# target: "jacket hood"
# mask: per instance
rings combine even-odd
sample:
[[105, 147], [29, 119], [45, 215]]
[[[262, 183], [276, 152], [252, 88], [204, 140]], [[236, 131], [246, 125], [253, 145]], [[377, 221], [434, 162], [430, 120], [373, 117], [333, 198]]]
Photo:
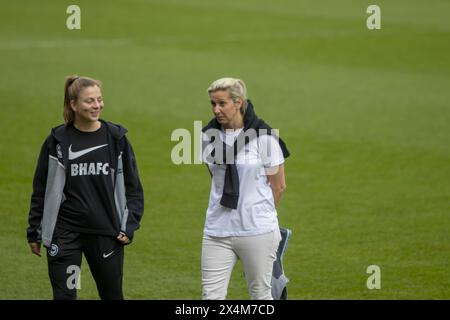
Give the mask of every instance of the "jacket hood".
[[[106, 127], [112, 136], [114, 138], [118, 140], [122, 138], [128, 131], [128, 130], [119, 124], [115, 124], [108, 121], [105, 121], [101, 119], [100, 120]], [[65, 124], [63, 124], [53, 128], [52, 127], [51, 134], [55, 139], [59, 141], [63, 141], [65, 136], [66, 130], [68, 126]]]

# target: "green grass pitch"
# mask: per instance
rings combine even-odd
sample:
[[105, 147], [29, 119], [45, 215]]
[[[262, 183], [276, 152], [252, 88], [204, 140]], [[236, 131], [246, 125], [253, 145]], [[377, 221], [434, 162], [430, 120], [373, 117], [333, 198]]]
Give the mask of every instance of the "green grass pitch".
[[[2, 3], [0, 13], [0, 146], [0, 251], [3, 257], [0, 272], [0, 299], [52, 299], [45, 257], [40, 259], [30, 253], [25, 238], [32, 178], [40, 146], [52, 127], [62, 123], [63, 79], [68, 74], [88, 75], [103, 80], [105, 103], [103, 118], [126, 126], [136, 154], [145, 193], [145, 216], [133, 244], [126, 249], [124, 291], [127, 299], [201, 299], [200, 272], [201, 237], [209, 191], [210, 178], [204, 165], [173, 165], [170, 160], [171, 150], [176, 143], [169, 140], [175, 128], [193, 129], [193, 120], [208, 121], [211, 115], [206, 89], [213, 80], [227, 75], [245, 79], [257, 113], [280, 132], [293, 154], [286, 162], [287, 188], [278, 210], [280, 224], [293, 230], [293, 236], [284, 260], [290, 299], [450, 299], [450, 26], [448, 1], [376, 1], [381, 9], [381, 30], [368, 30], [366, 25], [368, 1], [233, 0], [225, 1], [197, 0], [164, 0], [76, 1], [81, 9], [81, 30], [66, 30], [66, 9], [73, 1], [30, 0], [26, 3], [10, 1]], [[228, 299], [249, 299], [242, 269], [239, 264], [234, 270], [229, 289]], [[97, 292], [86, 264], [83, 260], [80, 299], [98, 299]], [[368, 265], [378, 265], [381, 269], [381, 290], [369, 290], [366, 286]]]

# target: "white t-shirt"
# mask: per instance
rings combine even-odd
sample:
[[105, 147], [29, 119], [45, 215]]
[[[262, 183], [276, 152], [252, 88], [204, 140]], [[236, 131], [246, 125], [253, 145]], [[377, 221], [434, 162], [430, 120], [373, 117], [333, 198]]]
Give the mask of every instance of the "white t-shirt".
[[[223, 190], [226, 165], [207, 164], [212, 174], [212, 182], [204, 229], [204, 234], [217, 237], [242, 236], [250, 236], [272, 232], [278, 229], [278, 219], [271, 187], [265, 174], [265, 168], [274, 167], [284, 163], [283, 153], [276, 138], [270, 135], [260, 135], [257, 139], [253, 139], [238, 152], [236, 159], [236, 165], [239, 177], [239, 198], [236, 210], [225, 207], [220, 204]], [[228, 146], [232, 146], [236, 138], [242, 129], [231, 131], [220, 131], [220, 137]], [[207, 140], [204, 133], [202, 139]]]

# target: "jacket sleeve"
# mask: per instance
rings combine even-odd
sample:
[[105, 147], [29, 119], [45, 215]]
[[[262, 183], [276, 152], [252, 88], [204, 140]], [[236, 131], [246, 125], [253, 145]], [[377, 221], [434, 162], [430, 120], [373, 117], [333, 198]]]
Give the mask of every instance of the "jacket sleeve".
[[132, 240], [134, 233], [140, 226], [140, 221], [143, 215], [144, 207], [144, 202], [143, 189], [140, 180], [136, 161], [132, 146], [126, 137], [124, 137], [124, 143], [125, 141], [123, 156], [123, 164], [126, 202], [128, 211], [128, 215], [126, 225], [126, 230], [121, 230]]
[[48, 166], [49, 151], [48, 142], [49, 138], [48, 137], [42, 146], [35, 171], [33, 182], [33, 189], [31, 197], [30, 209], [28, 219], [27, 238], [28, 242], [36, 242], [40, 241], [40, 232], [41, 222], [43, 214], [44, 202], [47, 178]]

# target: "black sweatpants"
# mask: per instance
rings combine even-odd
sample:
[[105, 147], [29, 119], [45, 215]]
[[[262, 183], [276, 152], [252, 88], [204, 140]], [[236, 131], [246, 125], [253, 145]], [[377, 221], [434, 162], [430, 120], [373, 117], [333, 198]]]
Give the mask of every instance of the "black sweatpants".
[[72, 300], [76, 299], [76, 282], [78, 273], [81, 267], [82, 253], [83, 253], [89, 265], [91, 273], [96, 283], [99, 295], [102, 300], [119, 300], [123, 299], [122, 285], [123, 273], [124, 247], [115, 237], [79, 233], [63, 229], [56, 228], [51, 247], [47, 249], [48, 268], [50, 280], [53, 290], [53, 296], [55, 300]]

